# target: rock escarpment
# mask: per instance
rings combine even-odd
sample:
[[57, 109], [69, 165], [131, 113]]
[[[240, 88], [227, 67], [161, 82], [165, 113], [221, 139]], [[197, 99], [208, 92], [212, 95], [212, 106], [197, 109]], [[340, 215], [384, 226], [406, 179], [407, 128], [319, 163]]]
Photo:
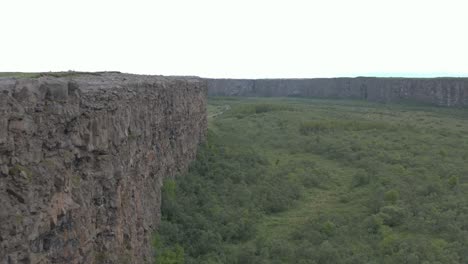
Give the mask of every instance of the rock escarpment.
[[158, 226], [160, 210], [160, 189], [163, 179], [185, 170], [189, 162], [194, 159], [197, 146], [204, 137], [207, 124], [206, 113], [206, 81], [196, 78], [142, 76], [111, 73], [101, 73], [58, 78], [46, 77], [26, 79], [0, 78], [0, 263], [143, 263], [151, 261], [150, 234]]
[[208, 79], [208, 87], [209, 95], [214, 96], [293, 96], [305, 97], [361, 99], [370, 101], [389, 102], [410, 101], [445, 106], [468, 106], [468, 78], [381, 78], [360, 77], [356, 78], [328, 78], [306, 79], [260, 79], [256, 80], [238, 79]]

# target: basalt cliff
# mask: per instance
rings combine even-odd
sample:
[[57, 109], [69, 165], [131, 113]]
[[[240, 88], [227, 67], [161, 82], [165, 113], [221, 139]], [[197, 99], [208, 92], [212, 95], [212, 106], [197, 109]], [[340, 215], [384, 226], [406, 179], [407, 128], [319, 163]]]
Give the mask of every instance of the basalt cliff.
[[204, 138], [207, 125], [206, 110], [206, 81], [195, 77], [165, 77], [133, 75], [114, 73], [93, 73], [57, 77], [45, 75], [37, 78], [0, 78], [0, 263], [152, 263], [151, 234], [159, 224], [161, 199], [160, 190], [163, 179], [183, 172], [195, 157], [197, 146]]
[[334, 98], [351, 99], [358, 99], [381, 102], [413, 102], [444, 106], [468, 106], [468, 78], [385, 78], [359, 77], [357, 78], [328, 78], [306, 79], [259, 79], [255, 80], [249, 79], [208, 79], [208, 87], [209, 95], [214, 96], [253, 96], [276, 97], [294, 96], [299, 97]]

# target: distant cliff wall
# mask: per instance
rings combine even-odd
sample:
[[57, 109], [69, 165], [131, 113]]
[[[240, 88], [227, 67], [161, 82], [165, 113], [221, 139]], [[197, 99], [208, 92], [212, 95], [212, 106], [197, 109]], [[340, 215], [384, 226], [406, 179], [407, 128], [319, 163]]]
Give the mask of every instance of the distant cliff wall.
[[190, 161], [195, 158], [197, 146], [204, 138], [207, 125], [206, 112], [206, 81], [198, 78], [140, 76], [114, 73], [102, 73], [59, 78], [51, 77], [29, 78], [24, 79], [0, 78], [0, 263], [147, 263], [151, 263], [151, 233], [158, 226], [160, 215], [160, 188], [163, 180], [185, 170]]
[[371, 101], [388, 102], [410, 101], [433, 104], [443, 106], [468, 106], [468, 78], [381, 78], [359, 77], [357, 78], [328, 78], [306, 79], [260, 79], [256, 80], [228, 79], [208, 79], [208, 90], [210, 96], [254, 96], [277, 97], [290, 96], [307, 97], [330, 98], [341, 98], [362, 99]]

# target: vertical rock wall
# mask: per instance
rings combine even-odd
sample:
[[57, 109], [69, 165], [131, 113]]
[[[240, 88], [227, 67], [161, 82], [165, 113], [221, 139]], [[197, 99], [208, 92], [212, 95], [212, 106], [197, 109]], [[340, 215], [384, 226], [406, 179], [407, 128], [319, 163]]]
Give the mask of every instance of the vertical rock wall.
[[209, 95], [214, 96], [291, 96], [308, 97], [331, 98], [343, 98], [360, 99], [372, 101], [389, 102], [409, 101], [425, 103], [443, 106], [468, 106], [468, 78], [372, 78], [360, 77], [358, 78], [338, 78], [298, 79], [266, 79], [250, 80], [228, 79], [208, 79], [208, 87]]
[[163, 180], [185, 170], [190, 161], [195, 158], [197, 146], [204, 138], [207, 125], [206, 112], [206, 81], [198, 78], [171, 78], [105, 73], [62, 78], [44, 77], [33, 79], [0, 79], [0, 263], [151, 263], [151, 233], [158, 226], [160, 215], [160, 188]]

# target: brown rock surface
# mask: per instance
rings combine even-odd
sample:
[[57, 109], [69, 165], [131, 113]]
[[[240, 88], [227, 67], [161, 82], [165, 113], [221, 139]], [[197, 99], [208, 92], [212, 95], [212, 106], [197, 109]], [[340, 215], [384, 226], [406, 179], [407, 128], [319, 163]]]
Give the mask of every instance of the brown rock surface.
[[160, 215], [160, 189], [163, 179], [185, 170], [189, 162], [194, 159], [197, 146], [204, 137], [207, 124], [206, 113], [206, 82], [200, 78], [143, 76], [112, 73], [101, 73], [58, 78], [48, 76], [26, 79], [0, 78], [0, 263], [144, 263], [151, 260], [151, 232], [158, 226]]

